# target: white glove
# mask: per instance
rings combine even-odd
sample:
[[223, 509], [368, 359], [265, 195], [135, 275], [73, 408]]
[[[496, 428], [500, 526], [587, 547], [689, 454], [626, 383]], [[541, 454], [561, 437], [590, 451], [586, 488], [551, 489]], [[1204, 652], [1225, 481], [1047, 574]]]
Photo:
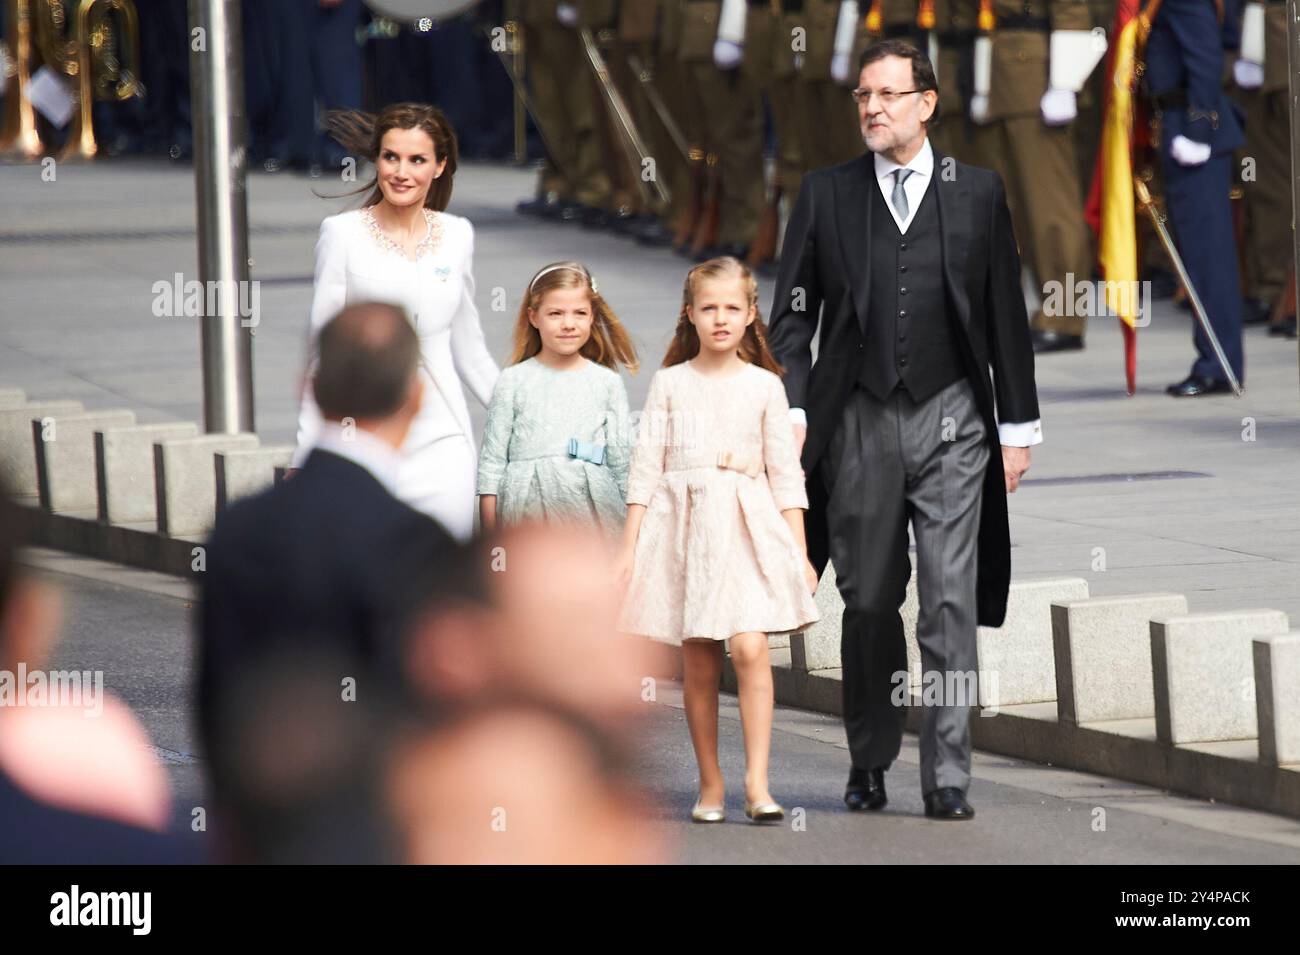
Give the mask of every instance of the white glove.
[[1170, 145], [1171, 156], [1182, 166], [1198, 166], [1209, 160], [1212, 150], [1209, 144], [1196, 142], [1182, 135], [1176, 135]]
[[1077, 97], [1075, 92], [1069, 90], [1049, 88], [1044, 94], [1040, 102], [1040, 108], [1043, 120], [1049, 126], [1059, 126], [1067, 124], [1075, 119], [1077, 115]]
[[971, 99], [970, 106], [970, 113], [971, 119], [977, 123], [983, 123], [987, 121], [989, 110], [989, 96], [986, 94], [974, 94]]
[[564, 26], [573, 27], [577, 25], [579, 18], [578, 9], [574, 4], [568, 3], [558, 3], [556, 10], [557, 18]]
[[713, 57], [715, 64], [719, 69], [726, 70], [732, 69], [739, 65], [743, 56], [743, 49], [741, 45], [729, 40], [719, 39], [714, 42]]
[[1262, 86], [1264, 79], [1264, 72], [1263, 65], [1250, 60], [1238, 59], [1233, 64], [1233, 75], [1235, 84], [1241, 89], [1250, 90], [1257, 89]]
[[844, 84], [849, 77], [851, 55], [847, 53], [837, 53], [832, 56], [830, 70], [831, 76], [834, 81], [839, 84]]

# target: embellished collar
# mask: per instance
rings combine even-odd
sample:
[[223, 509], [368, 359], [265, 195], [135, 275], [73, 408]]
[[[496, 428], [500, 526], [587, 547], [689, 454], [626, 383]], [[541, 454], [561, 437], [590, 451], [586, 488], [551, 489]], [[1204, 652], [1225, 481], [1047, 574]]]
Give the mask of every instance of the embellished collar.
[[442, 239], [442, 225], [441, 216], [433, 210], [426, 208], [422, 209], [426, 225], [426, 233], [416, 247], [414, 260], [408, 257], [404, 249], [381, 229], [373, 213], [373, 207], [364, 207], [361, 211], [362, 221], [372, 238], [382, 250], [393, 253], [410, 262], [416, 262], [439, 247]]

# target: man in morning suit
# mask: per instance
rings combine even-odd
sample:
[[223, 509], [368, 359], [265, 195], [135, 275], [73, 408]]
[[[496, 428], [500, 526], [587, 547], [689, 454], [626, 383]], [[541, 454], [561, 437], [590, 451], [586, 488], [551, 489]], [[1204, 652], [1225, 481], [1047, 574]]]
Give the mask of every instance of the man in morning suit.
[[383, 708], [399, 701], [404, 685], [402, 644], [408, 623], [428, 599], [458, 551], [444, 528], [392, 496], [400, 449], [419, 407], [418, 340], [405, 314], [391, 305], [361, 304], [345, 308], [319, 335], [319, 363], [312, 385], [325, 422], [315, 447], [300, 470], [271, 490], [236, 503], [219, 516], [207, 546], [207, 570], [203, 573], [198, 660], [199, 725], [224, 833], [215, 833], [227, 856], [243, 861], [326, 862], [380, 862], [392, 848], [373, 791], [382, 753]]
[[[807, 519], [810, 558], [819, 572], [833, 560], [844, 605], [842, 641], [843, 711], [853, 764], [844, 800], [850, 809], [879, 809], [886, 804], [884, 773], [900, 749], [905, 712], [897, 702], [906, 688], [907, 658], [900, 611], [909, 577], [908, 520], [916, 537], [919, 610], [917, 633], [924, 673], [960, 690], [976, 674], [976, 625], [999, 626], [1005, 615], [1011, 565], [1006, 493], [1015, 490], [1041, 437], [1028, 319], [1020, 282], [1021, 268], [1003, 184], [995, 172], [961, 163], [934, 151], [926, 135], [939, 99], [933, 69], [926, 55], [901, 40], [884, 40], [862, 53], [855, 99], [867, 152], [856, 160], [808, 173], [787, 227], [770, 323], [769, 344], [782, 367], [811, 501]], [[920, 742], [922, 788], [928, 817], [970, 819], [970, 696], [948, 693], [923, 712]], [[820, 320], [817, 362], [812, 364], [810, 347]]]

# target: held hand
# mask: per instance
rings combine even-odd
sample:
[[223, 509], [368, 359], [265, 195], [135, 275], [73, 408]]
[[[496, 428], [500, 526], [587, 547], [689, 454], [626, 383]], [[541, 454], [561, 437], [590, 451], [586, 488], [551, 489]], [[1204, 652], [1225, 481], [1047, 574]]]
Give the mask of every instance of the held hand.
[[302, 469], [298, 468], [287, 468], [284, 473], [283, 480], [290, 480]]
[[1001, 446], [1006, 488], [1007, 493], [1014, 493], [1018, 487], [1022, 476], [1030, 467], [1030, 449], [1026, 447], [1015, 447]]
[[801, 459], [806, 438], [807, 432], [807, 428], [803, 425], [792, 425], [794, 434], [795, 446], [795, 455], [797, 459]]
[[807, 585], [811, 594], [815, 594], [817, 590], [819, 582], [818, 576], [814, 567], [809, 560], [806, 559], [804, 572]]
[[621, 591], [625, 590], [630, 582], [634, 563], [634, 551], [629, 548], [622, 548], [616, 556], [613, 567], [613, 578], [615, 586]]

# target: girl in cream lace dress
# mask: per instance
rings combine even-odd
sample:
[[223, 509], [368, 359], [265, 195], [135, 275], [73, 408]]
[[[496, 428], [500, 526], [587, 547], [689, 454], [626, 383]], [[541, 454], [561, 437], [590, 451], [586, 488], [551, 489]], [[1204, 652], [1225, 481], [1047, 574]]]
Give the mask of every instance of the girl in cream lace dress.
[[638, 363], [629, 336], [581, 263], [565, 262], [548, 265], [535, 275], [523, 299], [515, 331], [515, 348], [510, 364], [500, 375], [490, 403], [479, 462], [477, 487], [483, 529], [530, 520], [575, 522], [597, 527], [614, 541], [623, 533], [628, 470], [627, 395], [618, 370], [620, 363], [635, 372]]
[[663, 366], [653, 377], [633, 453], [628, 488], [628, 521], [617, 572], [627, 585], [618, 629], [683, 646], [685, 706], [700, 770], [701, 790], [693, 819], [709, 822], [722, 819], [723, 781], [717, 759], [717, 693], [722, 664], [722, 641], [728, 641], [738, 679], [747, 757], [746, 812], [752, 820], [778, 819], [783, 813], [767, 791], [767, 763], [773, 700], [767, 633], [802, 630], [819, 618], [812, 596], [818, 581], [806, 555], [802, 516], [808, 504], [785, 393], [757, 316], [757, 287], [749, 270], [735, 259], [723, 258], [700, 264], [688, 276], [676, 333]]

